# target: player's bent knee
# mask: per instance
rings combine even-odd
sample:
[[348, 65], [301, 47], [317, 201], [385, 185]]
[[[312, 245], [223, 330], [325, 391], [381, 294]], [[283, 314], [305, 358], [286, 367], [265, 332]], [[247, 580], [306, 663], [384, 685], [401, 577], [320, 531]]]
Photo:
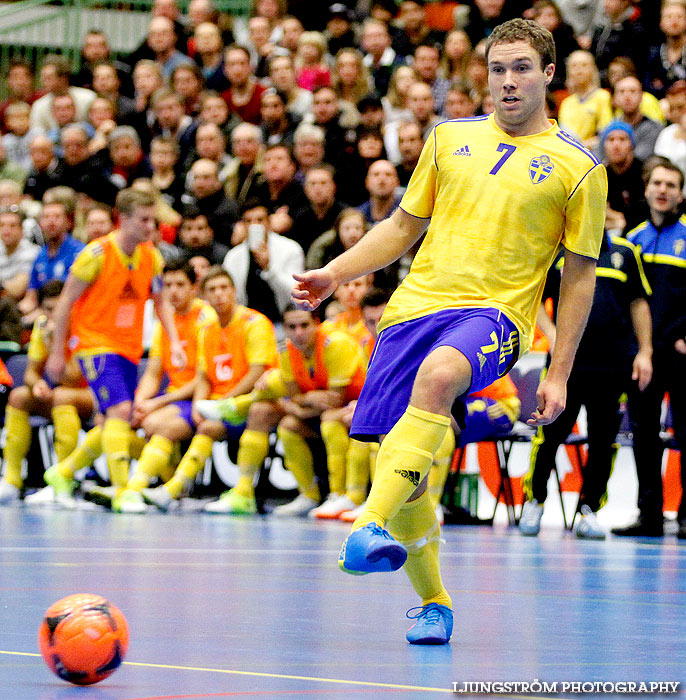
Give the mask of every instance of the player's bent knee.
[[226, 437], [226, 430], [222, 422], [207, 420], [203, 420], [197, 427], [196, 434], [200, 435], [204, 435], [216, 441], [220, 441]]
[[299, 433], [302, 431], [302, 422], [294, 416], [288, 415], [282, 418], [279, 423], [278, 426], [280, 429], [285, 430], [292, 432]]
[[247, 422], [248, 426], [251, 430], [257, 430], [265, 432], [271, 431], [279, 421], [283, 414], [277, 407], [275, 403], [267, 401], [261, 401], [253, 404], [250, 408]]
[[31, 393], [29, 388], [25, 386], [21, 386], [11, 390], [7, 403], [14, 408], [21, 410], [25, 410], [31, 398]]

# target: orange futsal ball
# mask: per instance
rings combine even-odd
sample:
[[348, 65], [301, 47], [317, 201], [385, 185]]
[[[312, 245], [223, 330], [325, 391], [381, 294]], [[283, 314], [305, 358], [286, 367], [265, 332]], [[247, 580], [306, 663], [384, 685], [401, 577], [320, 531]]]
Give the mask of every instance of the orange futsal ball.
[[46, 612], [38, 633], [39, 648], [47, 665], [58, 676], [64, 680], [79, 685], [88, 685], [96, 683], [111, 675], [121, 664], [127, 651], [129, 635], [127, 622], [120, 610], [103, 597], [91, 594], [76, 594], [65, 597], [53, 604]]

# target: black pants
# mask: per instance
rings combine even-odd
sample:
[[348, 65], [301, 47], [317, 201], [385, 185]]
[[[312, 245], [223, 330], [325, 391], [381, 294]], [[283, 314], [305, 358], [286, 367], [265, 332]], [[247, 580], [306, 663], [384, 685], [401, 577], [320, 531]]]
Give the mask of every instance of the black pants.
[[[661, 405], [665, 392], [669, 392], [676, 443], [681, 451], [686, 441], [686, 355], [679, 354], [675, 349], [663, 349], [655, 350], [653, 358], [653, 378], [648, 387], [641, 393], [635, 386], [629, 395], [629, 411], [633, 436], [633, 448], [638, 480], [638, 505], [642, 518], [651, 521], [662, 521], [663, 489], [661, 468], [664, 448], [660, 436], [660, 423]], [[678, 515], [679, 522], [686, 522], [686, 498], [682, 497]], [[686, 484], [686, 460], [681, 460], [681, 483]]]
[[615, 442], [621, 419], [619, 408], [619, 399], [630, 383], [630, 375], [624, 371], [573, 369], [568, 382], [566, 407], [562, 414], [551, 424], [540, 427], [532, 446], [530, 478], [532, 497], [542, 504], [547, 496], [547, 483], [554, 467], [557, 450], [571, 432], [582, 405], [586, 407], [588, 428], [588, 457], [583, 472], [583, 481], [580, 504], [587, 504], [594, 512], [599, 509], [607, 488], [616, 449]]

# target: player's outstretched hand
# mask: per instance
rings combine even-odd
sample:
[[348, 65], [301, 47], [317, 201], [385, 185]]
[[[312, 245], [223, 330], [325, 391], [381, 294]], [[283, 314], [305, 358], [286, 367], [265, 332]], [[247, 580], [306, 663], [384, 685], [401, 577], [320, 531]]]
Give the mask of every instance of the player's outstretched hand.
[[302, 308], [309, 310], [314, 310], [327, 298], [335, 291], [337, 284], [333, 274], [324, 268], [305, 272], [300, 274], [292, 275], [296, 281], [292, 291], [292, 298], [295, 303]]
[[531, 417], [527, 422], [528, 426], [536, 427], [552, 423], [561, 413], [564, 410], [566, 401], [566, 382], [555, 381], [546, 376], [539, 386], [537, 392], [537, 410], [531, 413]]

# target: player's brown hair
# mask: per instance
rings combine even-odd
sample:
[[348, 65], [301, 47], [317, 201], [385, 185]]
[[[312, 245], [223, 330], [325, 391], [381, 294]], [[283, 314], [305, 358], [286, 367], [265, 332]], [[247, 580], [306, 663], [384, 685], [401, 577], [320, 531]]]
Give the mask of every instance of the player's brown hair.
[[532, 20], [527, 20], [516, 18], [503, 23], [496, 27], [486, 41], [485, 54], [487, 60], [491, 48], [495, 45], [512, 43], [523, 40], [530, 44], [541, 57], [541, 65], [544, 69], [547, 65], [556, 63], [556, 50], [552, 34], [546, 29]]

